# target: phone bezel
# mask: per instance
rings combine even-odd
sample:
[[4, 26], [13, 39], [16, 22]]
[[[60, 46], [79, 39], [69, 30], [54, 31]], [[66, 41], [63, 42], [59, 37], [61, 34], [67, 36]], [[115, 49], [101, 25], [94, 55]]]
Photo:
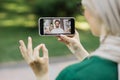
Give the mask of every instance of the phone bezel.
[[[39, 33], [40, 36], [58, 36], [62, 34], [63, 35], [73, 36], [75, 33], [75, 18], [73, 17], [40, 17], [38, 21]], [[70, 19], [71, 21], [71, 33], [65, 33], [51, 34], [44, 34], [44, 26], [43, 22], [44, 24], [44, 19]]]

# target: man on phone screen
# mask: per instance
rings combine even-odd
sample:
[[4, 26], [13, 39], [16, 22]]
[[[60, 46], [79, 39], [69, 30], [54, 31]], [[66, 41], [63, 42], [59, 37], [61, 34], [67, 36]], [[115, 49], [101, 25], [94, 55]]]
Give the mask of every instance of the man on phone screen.
[[55, 22], [55, 27], [52, 31], [51, 29], [51, 33], [64, 33], [64, 32], [62, 28], [60, 28], [60, 22], [61, 21], [57, 20]]

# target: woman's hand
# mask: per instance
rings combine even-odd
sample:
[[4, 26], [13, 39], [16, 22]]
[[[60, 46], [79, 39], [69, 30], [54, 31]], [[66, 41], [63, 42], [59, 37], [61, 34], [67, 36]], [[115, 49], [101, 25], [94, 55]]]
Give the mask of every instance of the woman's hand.
[[[32, 46], [32, 39], [30, 36], [28, 39], [28, 43], [27, 48], [23, 40], [18, 41], [20, 42], [20, 46], [19, 46], [21, 53], [23, 57], [30, 66], [32, 69], [34, 73], [37, 78], [37, 80], [48, 80], [48, 62], [49, 64], [48, 55], [48, 51], [44, 44], [41, 44], [36, 47], [36, 49], [35, 47], [33, 51]], [[39, 57], [39, 50], [42, 49], [43, 55], [43, 57]]]
[[76, 30], [74, 37], [72, 37], [72, 38], [65, 35], [60, 35], [58, 38], [58, 40], [66, 44], [66, 45], [70, 50], [73, 54], [75, 54], [76, 57], [80, 60], [82, 60], [89, 55], [87, 51], [85, 50], [80, 42], [79, 35], [77, 31]]

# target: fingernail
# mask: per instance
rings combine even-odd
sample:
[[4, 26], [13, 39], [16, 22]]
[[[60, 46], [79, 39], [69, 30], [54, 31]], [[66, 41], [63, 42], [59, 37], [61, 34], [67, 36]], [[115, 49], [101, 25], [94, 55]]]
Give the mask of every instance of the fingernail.
[[23, 40], [19, 40], [19, 43], [23, 42], [21, 41]]
[[58, 40], [61, 40], [59, 37]]
[[28, 38], [29, 39], [31, 39], [30, 35]]
[[41, 43], [42, 46], [46, 44], [42, 43]]

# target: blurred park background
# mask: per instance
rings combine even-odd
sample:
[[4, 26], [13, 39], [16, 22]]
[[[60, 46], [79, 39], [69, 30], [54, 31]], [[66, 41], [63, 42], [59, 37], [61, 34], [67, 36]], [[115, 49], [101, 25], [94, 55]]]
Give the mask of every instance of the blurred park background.
[[52, 57], [68, 56], [72, 55], [71, 53], [66, 46], [62, 43], [58, 42], [56, 37], [52, 37], [52, 36], [47, 37], [39, 36], [38, 31], [38, 18], [41, 17], [48, 17], [46, 16], [53, 17], [75, 17], [76, 21], [76, 28], [80, 34], [80, 36], [81, 42], [86, 49], [90, 52], [91, 52], [97, 48], [99, 43], [98, 38], [97, 38], [93, 36], [92, 35], [89, 29], [89, 27], [82, 13], [83, 13], [83, 11], [81, 7], [80, 0], [0, 0], [0, 63], [15, 61], [19, 61], [23, 60], [19, 50], [19, 40], [22, 39], [27, 43], [27, 37], [30, 36], [33, 38], [33, 47], [34, 47], [41, 43], [45, 43], [49, 51], [49, 56]]

